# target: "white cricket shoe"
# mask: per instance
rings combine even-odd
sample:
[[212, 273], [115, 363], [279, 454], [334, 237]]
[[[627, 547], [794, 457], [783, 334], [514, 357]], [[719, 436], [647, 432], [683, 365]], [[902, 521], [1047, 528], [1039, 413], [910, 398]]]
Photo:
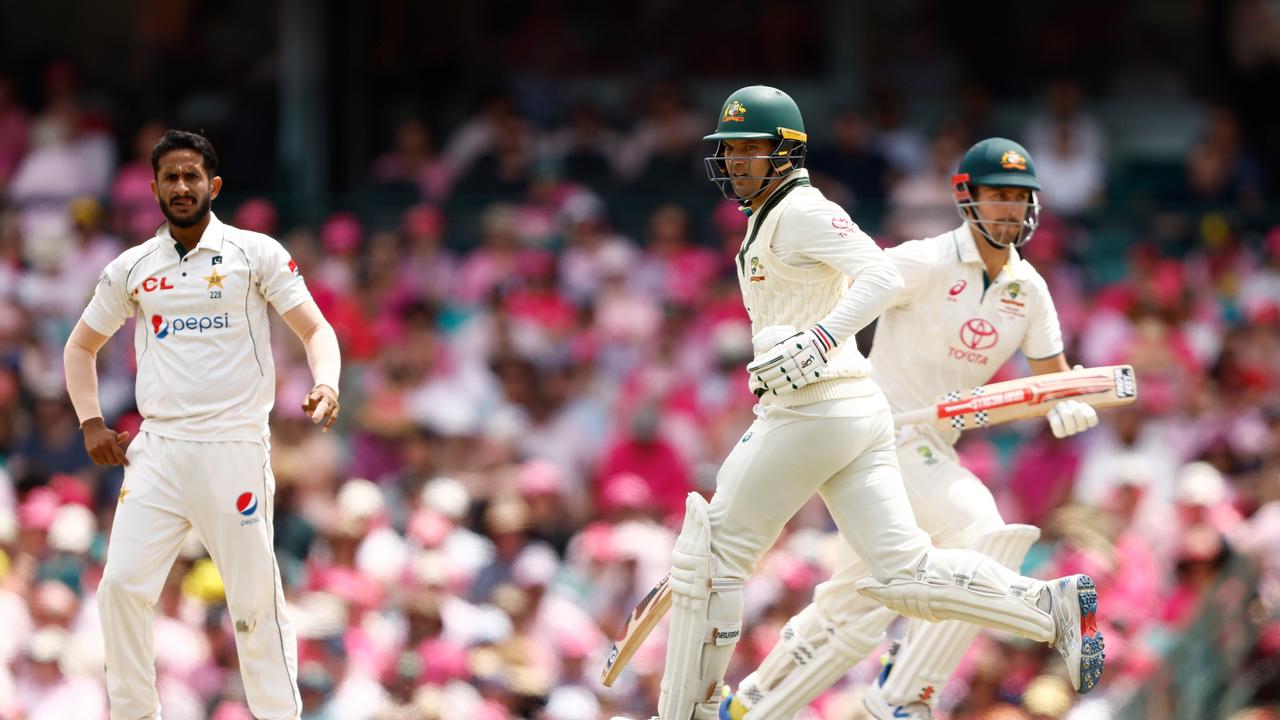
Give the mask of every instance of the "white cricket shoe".
[[1056, 637], [1052, 644], [1065, 659], [1073, 687], [1081, 694], [1090, 692], [1100, 681], [1105, 663], [1104, 640], [1096, 625], [1097, 595], [1094, 583], [1088, 575], [1079, 574], [1050, 581], [1046, 584], [1050, 594], [1051, 612], [1056, 626]]

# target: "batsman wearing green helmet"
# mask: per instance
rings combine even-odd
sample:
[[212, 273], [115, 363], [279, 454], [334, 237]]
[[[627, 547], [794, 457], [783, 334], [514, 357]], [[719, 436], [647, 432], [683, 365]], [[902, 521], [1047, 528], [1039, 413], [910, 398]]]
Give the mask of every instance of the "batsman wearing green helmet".
[[[751, 320], [756, 357], [747, 366], [749, 388], [760, 398], [755, 420], [721, 466], [711, 502], [690, 493], [668, 576], [672, 612], [658, 714], [664, 720], [742, 717], [749, 711], [742, 698], [722, 698], [724, 674], [741, 633], [742, 585], [789, 520], [815, 492], [821, 495], [844, 538], [869, 570], [851, 591], [869, 604], [925, 620], [960, 619], [1047, 642], [1073, 637], [1076, 655], [1092, 586], [1072, 577], [1047, 583], [1019, 576], [990, 557], [968, 549], [936, 549], [915, 522], [899, 469], [890, 407], [852, 338], [896, 298], [905, 285], [900, 270], [842, 209], [811, 185], [803, 164], [808, 141], [798, 106], [786, 93], [772, 87], [754, 86], [735, 91], [721, 106], [716, 131], [705, 138], [718, 144], [707, 164], [710, 179], [739, 202], [750, 217], [735, 261], [744, 302]], [[822, 639], [838, 658], [868, 654], [884, 633], [854, 627]], [[753, 717], [780, 718], [787, 716], [758, 708]]]
[[[1057, 314], [1044, 280], [1015, 249], [1031, 239], [1039, 223], [1038, 182], [1028, 151], [1010, 139], [992, 138], [975, 144], [964, 156], [953, 180], [953, 196], [962, 221], [958, 228], [933, 238], [904, 243], [885, 252], [904, 278], [905, 286], [879, 320], [872, 354], [872, 379], [883, 389], [894, 412], [925, 406], [948, 391], [984, 385], [1015, 352], [1022, 350], [1034, 375], [1068, 370]], [[856, 590], [876, 570], [848, 545], [840, 544], [834, 577], [815, 588], [814, 602], [785, 625], [781, 639], [755, 672], [746, 677], [728, 707], [731, 716], [790, 718], [872, 652], [894, 615]], [[911, 425], [897, 430], [897, 458], [915, 519], [938, 547], [976, 550], [1014, 571], [1040, 534], [1036, 527], [1005, 523], [988, 488], [959, 462], [953, 447], [960, 431], [941, 433], [927, 425]], [[930, 718], [941, 692], [979, 630], [977, 625], [953, 620], [935, 623], [913, 619], [877, 682], [863, 694], [865, 708], [878, 720]], [[1065, 656], [1073, 685], [1085, 693], [1099, 681], [1104, 662], [1102, 636], [1094, 633], [1092, 607], [1096, 595], [1085, 575], [1054, 581], [1071, 589], [1052, 610], [1080, 608], [1075, 617], [1063, 622], [1053, 642]], [[1097, 413], [1085, 403], [1064, 399], [1046, 416], [1055, 435], [1061, 439], [1097, 425]]]

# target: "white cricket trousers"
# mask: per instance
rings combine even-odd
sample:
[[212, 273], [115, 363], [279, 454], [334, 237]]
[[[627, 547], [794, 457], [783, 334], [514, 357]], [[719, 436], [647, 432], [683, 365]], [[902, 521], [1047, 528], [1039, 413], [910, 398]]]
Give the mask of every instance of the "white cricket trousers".
[[97, 595], [105, 641], [107, 686], [111, 720], [159, 720], [160, 709], [156, 683], [153, 623], [155, 605], [189, 528], [193, 529], [209, 552], [223, 580], [249, 709], [258, 720], [290, 720], [300, 717], [301, 703], [297, 685], [297, 645], [294, 631], [286, 616], [281, 580], [272, 545], [273, 480], [265, 443], [183, 441], [141, 432], [126, 451], [129, 462], [108, 545], [106, 565]]
[[771, 408], [754, 422], [723, 463], [709, 510], [712, 533], [712, 552], [717, 558], [720, 576], [746, 580], [765, 551], [773, 545], [786, 523], [815, 492], [819, 493], [845, 540], [879, 580], [914, 579], [917, 567], [932, 547], [926, 534], [917, 528], [899, 470], [893, 426], [888, 404], [878, 387], [867, 379], [864, 396], [819, 402], [791, 408]]

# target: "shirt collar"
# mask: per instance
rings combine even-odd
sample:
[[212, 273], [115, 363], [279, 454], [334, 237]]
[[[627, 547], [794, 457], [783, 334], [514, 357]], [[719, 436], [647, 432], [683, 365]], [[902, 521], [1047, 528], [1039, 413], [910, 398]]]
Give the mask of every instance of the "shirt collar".
[[[209, 216], [210, 220], [204, 231], [193, 252], [202, 249], [208, 249], [218, 252], [222, 252], [225, 233], [225, 226], [211, 210]], [[177, 242], [171, 233], [169, 223], [167, 222], [157, 230], [157, 236], [171, 243]]]
[[[965, 222], [952, 233], [958, 257], [962, 263], [973, 263], [983, 267], [983, 262], [969, 223]], [[1019, 254], [1016, 247], [1010, 247], [1009, 257], [1001, 273], [1013, 279], [1022, 279], [1025, 275], [1024, 268], [1025, 264]]]

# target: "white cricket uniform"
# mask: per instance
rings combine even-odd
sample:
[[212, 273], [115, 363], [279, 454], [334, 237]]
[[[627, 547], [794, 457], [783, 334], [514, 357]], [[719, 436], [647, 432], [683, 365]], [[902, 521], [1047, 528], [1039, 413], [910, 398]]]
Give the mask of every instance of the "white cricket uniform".
[[[1004, 593], [1019, 579], [986, 557], [964, 550], [935, 550], [915, 522], [899, 472], [891, 414], [883, 393], [868, 376], [870, 369], [851, 337], [883, 310], [902, 287], [899, 274], [873, 240], [854, 225], [845, 212], [810, 185], [805, 170], [786, 175], [778, 189], [751, 215], [737, 262], [740, 285], [755, 334], [770, 326], [789, 325], [800, 331], [820, 323], [839, 340], [822, 379], [783, 396], [766, 395], [757, 410], [759, 415], [722, 464], [708, 512], [714, 584], [741, 586], [788, 521], [815, 492], [820, 494], [850, 548], [880, 582], [913, 581], [925, 563], [947, 576], [977, 576]], [[740, 599], [719, 599], [712, 595], [707, 623], [721, 630], [692, 667], [703, 669], [699, 677], [671, 677], [682, 666], [683, 639], [675, 637], [675, 628], [685, 622], [677, 611], [669, 644], [659, 716], [676, 720], [687, 717], [687, 706], [670, 698], [696, 696], [693, 718], [714, 718], [717, 698], [702, 699], [703, 693], [720, 685], [732, 651], [718, 640], [727, 628], [735, 643], [741, 615]], [[850, 588], [852, 597], [875, 604]]]
[[144, 418], [139, 435], [127, 448], [128, 464], [108, 547], [107, 564], [97, 593], [105, 639], [108, 692], [113, 720], [159, 718], [160, 708], [155, 686], [153, 608], [189, 527], [194, 530], [208, 550], [224, 581], [249, 708], [257, 719], [299, 718], [295, 634], [284, 612], [284, 596], [272, 544], [273, 479], [268, 458], [268, 416], [274, 401], [275, 376], [268, 332], [268, 303], [282, 314], [311, 298], [288, 252], [273, 238], [225, 225], [213, 215], [197, 246], [181, 257], [166, 225], [151, 239], [122, 253], [105, 269], [82, 319], [94, 331], [110, 337], [131, 317], [136, 317], [137, 405]]
[[[883, 389], [895, 413], [931, 405], [944, 392], [983, 385], [1019, 349], [1030, 359], [1050, 359], [1064, 351], [1057, 313], [1044, 279], [1013, 248], [1002, 272], [988, 283], [975, 240], [967, 223], [952, 231], [929, 239], [911, 241], [886, 251], [905, 279], [906, 288], [879, 320], [871, 355], [873, 380]], [[900, 429], [897, 439], [897, 458], [916, 519], [938, 547], [971, 548], [980, 537], [1005, 526], [989, 489], [959, 462], [953, 447], [960, 433], [921, 425]], [[935, 699], [977, 631], [976, 626], [953, 621], [934, 624], [911, 621], [916, 653], [906, 653], [913, 643], [909, 638], [884, 689], [892, 705]], [[866, 564], [842, 544], [833, 578], [815, 588], [815, 602], [821, 615], [837, 623], [862, 624], [875, 605], [858, 596], [852, 585], [870, 571]]]

